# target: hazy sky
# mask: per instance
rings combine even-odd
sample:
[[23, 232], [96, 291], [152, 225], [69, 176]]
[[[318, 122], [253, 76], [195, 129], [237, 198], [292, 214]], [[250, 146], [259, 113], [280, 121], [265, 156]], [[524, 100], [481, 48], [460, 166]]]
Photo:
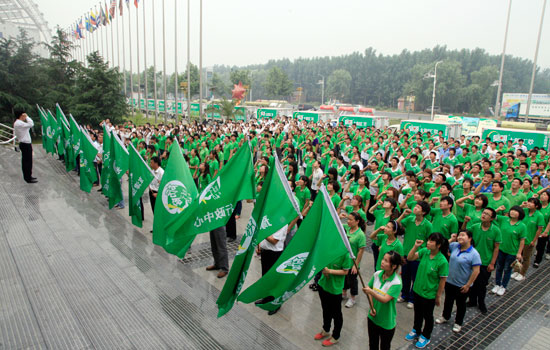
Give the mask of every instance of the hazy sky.
[[[492, 54], [501, 54], [503, 44], [508, 0], [339, 0], [280, 0], [276, 1], [258, 0], [203, 0], [203, 66], [210, 66], [215, 64], [242, 65], [266, 62], [270, 59], [343, 55], [373, 47], [378, 53], [394, 54], [406, 49], [412, 51], [442, 45], [455, 49], [480, 47]], [[512, 6], [507, 53], [533, 60], [543, 0], [514, 0]], [[178, 71], [183, 72], [187, 57], [186, 41], [187, 31], [187, 0], [165, 0], [167, 71], [174, 71], [175, 54], [174, 25], [174, 3], [177, 2], [178, 28]], [[65, 28], [97, 5], [98, 1], [78, 0], [35, 0], [52, 29], [58, 25]], [[143, 5], [146, 9], [147, 33], [147, 65], [153, 63], [151, 6], [155, 6], [157, 67], [162, 70], [162, 0], [139, 0], [140, 63], [143, 68]], [[198, 65], [199, 21], [199, 0], [191, 0], [191, 61]], [[537, 64], [550, 69], [550, 10], [547, 9]], [[134, 70], [136, 66], [135, 8], [131, 0], [130, 16], [124, 6], [125, 35], [127, 41], [129, 17], [132, 25], [132, 51]], [[127, 70], [129, 61], [127, 52], [126, 59]], [[126, 40], [126, 51], [130, 50]]]

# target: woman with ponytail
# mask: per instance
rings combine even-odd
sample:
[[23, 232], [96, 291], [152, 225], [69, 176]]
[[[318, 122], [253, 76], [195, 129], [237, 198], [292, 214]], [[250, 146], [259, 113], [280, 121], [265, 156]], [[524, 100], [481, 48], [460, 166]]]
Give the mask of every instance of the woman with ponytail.
[[351, 289], [351, 295], [345, 305], [346, 308], [350, 308], [354, 306], [356, 302], [355, 298], [358, 294], [358, 283], [357, 279], [359, 271], [358, 272], [366, 243], [366, 237], [364, 232], [365, 228], [365, 223], [363, 218], [356, 212], [351, 212], [347, 218], [347, 223], [344, 227], [353, 253], [356, 258], [354, 266], [349, 270], [346, 276], [342, 295], [345, 300], [348, 296], [347, 293], [348, 289]]
[[[449, 244], [447, 240], [439, 233], [432, 233], [427, 240], [426, 248], [420, 248], [424, 244], [424, 240], [416, 240], [415, 245], [408, 254], [407, 261], [420, 261], [417, 272], [417, 277], [413, 286], [414, 300], [414, 323], [413, 328], [410, 333], [406, 335], [405, 339], [411, 341], [417, 340], [415, 346], [418, 348], [425, 348], [430, 342], [432, 332], [434, 324], [433, 312], [436, 305], [440, 307], [441, 301], [441, 295], [444, 289], [449, 270], [449, 264], [447, 260]], [[424, 329], [421, 328], [424, 322]]]

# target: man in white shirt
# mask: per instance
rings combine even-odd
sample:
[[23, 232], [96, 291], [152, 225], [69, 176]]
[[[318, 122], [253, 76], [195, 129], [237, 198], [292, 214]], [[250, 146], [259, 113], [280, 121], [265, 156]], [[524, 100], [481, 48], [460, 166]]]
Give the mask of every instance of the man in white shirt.
[[154, 213], [155, 206], [156, 200], [158, 193], [161, 180], [164, 173], [164, 169], [160, 167], [160, 157], [156, 156], [151, 158], [150, 164], [152, 171], [153, 169], [154, 178], [151, 183], [149, 187], [149, 196], [152, 209], [153, 213]]
[[24, 111], [16, 112], [16, 120], [14, 124], [14, 132], [15, 136], [19, 142], [19, 147], [21, 151], [22, 155], [22, 169], [24, 180], [28, 183], [36, 183], [37, 179], [32, 176], [32, 164], [33, 162], [32, 157], [33, 153], [32, 146], [32, 142], [30, 134], [30, 130], [34, 125], [32, 120]]

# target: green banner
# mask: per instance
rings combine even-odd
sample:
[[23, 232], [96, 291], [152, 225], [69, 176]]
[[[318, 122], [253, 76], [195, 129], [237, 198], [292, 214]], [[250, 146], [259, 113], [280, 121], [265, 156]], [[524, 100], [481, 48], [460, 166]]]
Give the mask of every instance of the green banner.
[[516, 130], [493, 128], [488, 128], [483, 131], [482, 135], [482, 139], [485, 140], [488, 136], [492, 142], [502, 142], [505, 144], [509, 141], [513, 141], [513, 144], [517, 144], [519, 139], [524, 140], [524, 144], [527, 148], [529, 150], [535, 147], [543, 148], [548, 150], [550, 138], [550, 133], [536, 132], [529, 132], [525, 130]]
[[278, 113], [279, 112], [275, 109], [271, 109], [261, 108], [257, 110], [257, 119], [272, 118], [276, 118]]
[[342, 116], [339, 118], [339, 122], [348, 127], [355, 125], [359, 128], [365, 128], [374, 126], [374, 118], [371, 118], [363, 116]]
[[448, 129], [446, 124], [434, 123], [430, 123], [418, 121], [402, 121], [400, 125], [400, 129], [403, 130], [408, 129], [412, 133], [416, 133], [420, 132], [423, 134], [429, 132], [433, 135], [438, 135], [439, 131], [442, 131], [444, 138], [448, 136]]
[[316, 123], [319, 122], [319, 114], [314, 112], [294, 112], [293, 115], [293, 119], [296, 119], [300, 121], [304, 120], [308, 122], [312, 122]]

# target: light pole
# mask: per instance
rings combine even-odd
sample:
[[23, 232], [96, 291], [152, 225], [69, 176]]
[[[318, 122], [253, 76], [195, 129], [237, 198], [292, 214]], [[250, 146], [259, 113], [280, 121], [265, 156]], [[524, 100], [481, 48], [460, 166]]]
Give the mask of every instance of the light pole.
[[437, 72], [437, 66], [443, 61], [437, 61], [435, 65], [434, 72], [433, 76], [431, 75], [428, 76], [434, 78], [433, 87], [432, 99], [431, 112], [431, 119], [433, 122], [434, 118], [434, 110], [435, 98], [436, 90]]
[[323, 75], [319, 74], [320, 77], [322, 77], [322, 80], [318, 81], [317, 85], [322, 85], [322, 98], [321, 105], [324, 104], [324, 97], [325, 81], [325, 77]]
[[500, 99], [502, 84], [503, 73], [505, 58], [506, 47], [508, 30], [511, 10], [512, 0], [509, 0], [508, 11], [506, 25], [504, 40], [502, 56], [501, 57], [501, 65], [499, 74], [499, 78], [497, 92], [497, 97], [495, 107], [495, 115], [498, 119], [500, 112]]
[[[534, 82], [536, 74], [536, 70], [537, 58], [539, 49], [541, 34], [543, 26], [544, 15], [546, 6], [546, 0], [544, 0], [540, 23], [539, 28], [538, 37], [536, 46], [535, 57], [534, 56], [532, 75], [530, 84], [530, 88], [527, 101], [525, 121], [526, 123], [528, 120], [529, 114], [532, 96], [534, 86]], [[519, 116], [519, 111], [518, 113], [518, 118]]]

